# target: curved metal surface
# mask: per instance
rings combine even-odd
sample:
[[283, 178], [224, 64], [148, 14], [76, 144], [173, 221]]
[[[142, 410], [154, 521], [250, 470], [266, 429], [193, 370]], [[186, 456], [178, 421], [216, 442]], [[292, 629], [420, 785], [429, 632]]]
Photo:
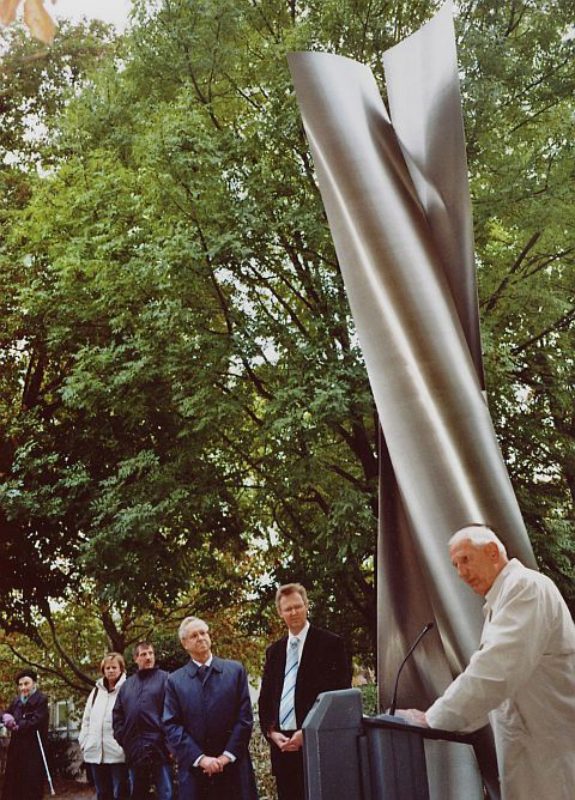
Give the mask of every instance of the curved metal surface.
[[394, 129], [408, 169], [429, 224], [431, 234], [438, 249], [449, 287], [480, 383], [484, 385], [474, 254], [473, 230], [465, 145], [465, 139], [453, 22], [453, 3], [447, 2], [433, 18], [414, 34], [384, 53], [383, 58], [389, 107]]
[[[442, 152], [440, 145], [445, 131], [461, 124], [461, 112], [452, 95], [455, 65], [450, 48], [444, 48], [450, 64], [428, 83], [426, 103], [420, 105], [416, 91], [402, 99], [402, 75], [409, 75], [410, 83], [426, 73], [426, 46], [419, 31], [415, 46], [419, 68], [409, 74], [409, 38], [386, 59], [386, 69], [402, 73], [393, 77], [392, 106], [400, 118], [401, 144], [390, 120], [370, 69], [347, 58], [321, 53], [291, 53], [289, 63], [330, 226], [384, 434], [382, 504], [379, 550], [379, 682], [383, 696], [410, 641], [426, 621], [435, 620], [439, 632], [422, 645], [400, 694], [400, 703], [426, 707], [464, 666], [476, 646], [481, 622], [480, 603], [458, 579], [447, 558], [446, 539], [469, 521], [488, 522], [498, 530], [512, 554], [531, 566], [535, 565], [524, 525], [496, 440], [479, 375], [477, 321], [469, 203], [464, 201], [459, 216], [452, 209], [466, 193], [465, 153], [454, 156], [453, 172], [445, 167], [445, 182], [435, 161], [464, 146], [462, 134], [450, 138]], [[416, 113], [400, 110], [405, 101], [417, 105]], [[430, 26], [437, 43], [438, 29]], [[433, 58], [442, 58], [435, 47]]]

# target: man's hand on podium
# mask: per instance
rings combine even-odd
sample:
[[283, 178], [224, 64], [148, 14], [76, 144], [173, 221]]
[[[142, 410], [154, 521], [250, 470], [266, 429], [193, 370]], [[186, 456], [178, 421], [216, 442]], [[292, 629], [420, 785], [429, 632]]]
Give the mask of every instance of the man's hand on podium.
[[396, 712], [396, 716], [401, 717], [411, 724], [423, 727], [429, 727], [426, 717], [425, 712], [415, 709], [398, 709]]

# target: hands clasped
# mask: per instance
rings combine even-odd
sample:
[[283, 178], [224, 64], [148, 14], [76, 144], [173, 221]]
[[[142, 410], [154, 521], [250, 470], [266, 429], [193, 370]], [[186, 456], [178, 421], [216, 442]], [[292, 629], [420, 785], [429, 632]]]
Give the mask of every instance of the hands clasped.
[[210, 777], [216, 774], [222, 773], [226, 765], [232, 762], [228, 756], [222, 754], [217, 757], [208, 756], [204, 755], [201, 759], [198, 765], [206, 775], [210, 776]]
[[294, 752], [300, 750], [303, 744], [303, 734], [301, 730], [297, 730], [290, 738], [281, 733], [276, 731], [272, 732], [269, 737], [282, 752]]

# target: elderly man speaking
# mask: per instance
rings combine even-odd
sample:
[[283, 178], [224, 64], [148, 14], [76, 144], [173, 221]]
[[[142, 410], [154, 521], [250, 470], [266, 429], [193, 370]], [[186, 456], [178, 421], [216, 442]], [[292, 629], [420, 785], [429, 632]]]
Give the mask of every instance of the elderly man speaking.
[[568, 609], [555, 584], [546, 576], [525, 567], [517, 559], [508, 560], [504, 546], [492, 530], [483, 525], [470, 525], [457, 532], [448, 542], [452, 562], [462, 580], [477, 593], [485, 597], [485, 621], [479, 649], [473, 654], [466, 669], [425, 713], [414, 709], [396, 712], [417, 724], [454, 731], [473, 731], [484, 725], [489, 711], [495, 734], [503, 800], [573, 800], [575, 787], [575, 627]]

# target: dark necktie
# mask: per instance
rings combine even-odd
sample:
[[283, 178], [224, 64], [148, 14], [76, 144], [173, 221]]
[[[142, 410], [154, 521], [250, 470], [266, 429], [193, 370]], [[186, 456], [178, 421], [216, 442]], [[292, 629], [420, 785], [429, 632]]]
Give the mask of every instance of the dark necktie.
[[198, 668], [197, 675], [202, 685], [203, 685], [205, 681], [208, 669], [208, 667], [204, 664], [203, 664]]

